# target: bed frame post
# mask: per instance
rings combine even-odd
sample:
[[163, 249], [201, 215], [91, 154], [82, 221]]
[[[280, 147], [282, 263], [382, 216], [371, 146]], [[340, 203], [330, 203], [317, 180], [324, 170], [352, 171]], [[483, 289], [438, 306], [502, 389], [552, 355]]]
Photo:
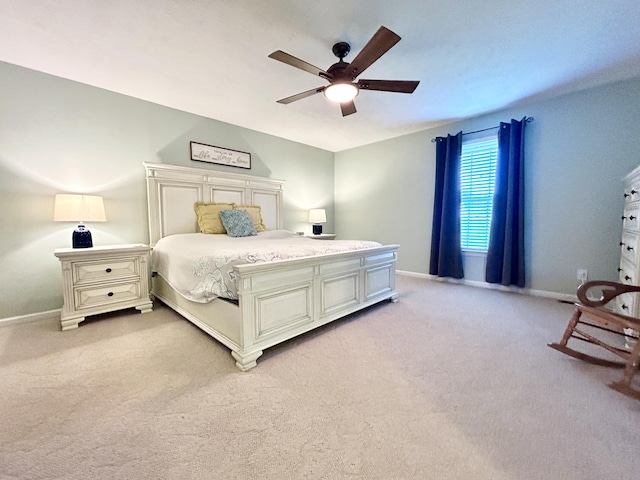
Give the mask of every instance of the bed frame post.
[[236, 361], [235, 365], [243, 372], [249, 370], [257, 365], [257, 360], [264, 352], [261, 350], [248, 354], [243, 355], [236, 351], [232, 350], [231, 353], [233, 357]]

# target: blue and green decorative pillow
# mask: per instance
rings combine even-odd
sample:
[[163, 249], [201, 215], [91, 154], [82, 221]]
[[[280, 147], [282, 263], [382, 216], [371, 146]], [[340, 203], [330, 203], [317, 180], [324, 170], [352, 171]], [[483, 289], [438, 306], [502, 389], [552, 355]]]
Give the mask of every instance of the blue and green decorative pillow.
[[257, 235], [257, 233], [252, 220], [246, 210], [223, 210], [219, 212], [220, 217], [228, 235], [232, 237], [244, 237]]

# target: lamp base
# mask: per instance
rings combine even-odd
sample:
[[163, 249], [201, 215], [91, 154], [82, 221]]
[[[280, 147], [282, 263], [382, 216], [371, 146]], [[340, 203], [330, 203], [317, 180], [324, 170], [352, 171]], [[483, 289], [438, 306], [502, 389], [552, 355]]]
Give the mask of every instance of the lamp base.
[[72, 244], [73, 248], [89, 248], [93, 247], [91, 233], [83, 224], [79, 224], [77, 228], [74, 231], [72, 237]]
[[320, 224], [313, 224], [312, 229], [312, 231], [314, 235], [318, 235], [322, 234], [322, 225]]

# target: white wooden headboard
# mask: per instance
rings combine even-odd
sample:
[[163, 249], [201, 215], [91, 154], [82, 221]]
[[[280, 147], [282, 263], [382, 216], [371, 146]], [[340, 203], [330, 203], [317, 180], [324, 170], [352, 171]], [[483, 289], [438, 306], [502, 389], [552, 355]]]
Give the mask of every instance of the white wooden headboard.
[[146, 172], [150, 245], [155, 245], [160, 238], [177, 233], [191, 233], [199, 231], [193, 204], [197, 202], [235, 203], [239, 205], [260, 205], [262, 213], [263, 221], [268, 230], [283, 229], [282, 208], [282, 201], [284, 181], [260, 177], [164, 164], [143, 162]]

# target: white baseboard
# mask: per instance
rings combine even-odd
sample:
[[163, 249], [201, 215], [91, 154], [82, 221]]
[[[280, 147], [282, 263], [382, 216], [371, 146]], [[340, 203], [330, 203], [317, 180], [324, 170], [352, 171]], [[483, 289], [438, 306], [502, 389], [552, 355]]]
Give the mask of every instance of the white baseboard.
[[444, 277], [438, 277], [433, 275], [408, 271], [396, 270], [396, 274], [401, 275], [422, 278], [430, 280], [448, 283], [452, 283], [488, 289], [492, 289], [520, 294], [554, 299], [567, 302], [573, 303], [577, 301], [577, 297], [573, 295], [547, 291], [537, 290], [527, 288], [509, 287], [485, 282], [461, 279], [456, 279]]
[[[577, 301], [576, 295], [562, 294], [554, 292], [513, 287], [507, 287], [500, 285], [491, 284], [484, 282], [461, 279], [455, 279], [442, 277], [438, 277], [428, 274], [407, 271], [397, 270], [396, 274], [412, 277], [422, 278], [434, 281], [459, 284], [481, 288], [492, 289], [526, 295], [549, 298], [573, 303]], [[43, 320], [48, 320], [54, 318], [60, 320], [61, 309], [19, 316], [0, 319], [0, 327], [2, 326], [20, 323], [25, 323]]]
[[3, 326], [20, 323], [25, 323], [37, 321], [55, 319], [60, 320], [61, 309], [48, 311], [31, 314], [0, 319], [0, 327]]

